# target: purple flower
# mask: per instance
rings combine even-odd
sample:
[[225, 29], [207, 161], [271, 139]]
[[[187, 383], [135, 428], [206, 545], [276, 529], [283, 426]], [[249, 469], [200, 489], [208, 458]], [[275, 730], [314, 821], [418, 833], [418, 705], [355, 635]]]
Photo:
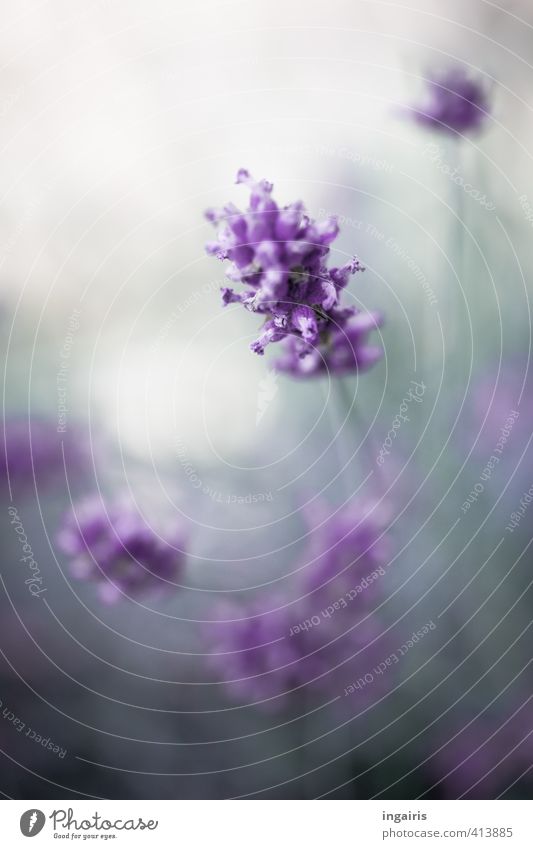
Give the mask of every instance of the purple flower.
[[292, 336], [284, 343], [282, 356], [275, 361], [277, 370], [290, 374], [294, 377], [301, 378], [313, 377], [322, 374], [346, 375], [356, 371], [365, 372], [382, 357], [382, 349], [368, 343], [368, 337], [371, 331], [382, 325], [382, 317], [377, 313], [361, 313], [344, 317], [340, 311], [337, 319], [331, 318], [328, 332], [321, 343], [316, 347], [311, 348], [298, 337]]
[[[473, 378], [454, 436], [457, 450], [464, 459], [470, 456], [470, 463], [480, 464], [485, 489], [501, 498], [501, 507], [509, 520], [517, 518], [510, 514], [516, 510], [524, 514], [522, 499], [525, 494], [529, 503], [531, 482], [530, 471], [533, 454], [533, 441], [531, 427], [533, 412], [533, 375], [525, 358], [513, 358], [503, 363], [496, 362], [485, 367], [481, 373]], [[524, 520], [521, 526], [524, 531], [527, 527]]]
[[528, 771], [531, 780], [531, 766], [533, 762], [533, 722], [529, 698], [524, 703], [509, 716], [491, 717], [483, 715], [470, 722], [465, 719], [463, 727], [457, 732], [451, 733], [445, 742], [440, 744], [430, 761], [430, 768], [436, 780], [441, 783], [448, 798], [493, 798], [506, 789]]
[[454, 67], [428, 78], [426, 100], [419, 105], [410, 107], [410, 112], [414, 114], [415, 121], [424, 126], [452, 135], [478, 131], [490, 114], [490, 101], [488, 88], [483, 80], [473, 76], [461, 67]]
[[[309, 565], [304, 574], [304, 582], [309, 590], [320, 591], [321, 597], [329, 594], [328, 585], [333, 582], [335, 594], [338, 590], [341, 582], [352, 588], [358, 578], [367, 576], [379, 569], [384, 572], [383, 565], [387, 563], [390, 555], [390, 542], [384, 531], [389, 515], [387, 508], [374, 502], [362, 503], [355, 501], [346, 505], [332, 515], [324, 503], [315, 503], [306, 510], [309, 527], [317, 529], [311, 534], [307, 559]], [[372, 594], [364, 593], [367, 603]]]
[[72, 574], [79, 579], [97, 582], [100, 599], [109, 605], [117, 602], [122, 596], [138, 598], [153, 592], [166, 593], [174, 587], [183, 569], [185, 556], [184, 552], [185, 536], [181, 528], [174, 528], [163, 541], [135, 508], [127, 503], [116, 503], [108, 507], [96, 496], [76, 506], [66, 518], [57, 536], [57, 542], [62, 551], [72, 558], [70, 565]]
[[[292, 365], [281, 369], [301, 376], [328, 370], [339, 372], [368, 368], [380, 355], [379, 349], [366, 346], [366, 335], [382, 321], [378, 316], [368, 317], [354, 307], [340, 308], [340, 297], [352, 274], [365, 270], [356, 257], [341, 267], [328, 268], [327, 259], [331, 244], [338, 235], [339, 229], [335, 216], [320, 222], [310, 219], [300, 201], [280, 208], [272, 198], [272, 184], [264, 180], [257, 182], [242, 168], [237, 175], [237, 182], [246, 184], [251, 192], [250, 205], [244, 213], [231, 203], [220, 210], [208, 210], [205, 217], [219, 227], [217, 239], [206, 246], [207, 252], [221, 260], [229, 260], [231, 264], [227, 273], [230, 280], [243, 286], [245, 291], [237, 292], [228, 286], [222, 289], [222, 304], [241, 303], [249, 310], [260, 314], [266, 318], [260, 335], [251, 345], [252, 351], [262, 355], [269, 344], [286, 341], [286, 356]], [[328, 367], [318, 367], [317, 360], [329, 362]], [[311, 362], [306, 367], [300, 362], [309, 357]]]
[[[238, 698], [260, 703], [266, 708], [281, 708], [289, 699], [315, 694], [342, 696], [345, 687], [359, 676], [367, 674], [388, 655], [379, 621], [373, 611], [380, 594], [379, 586], [384, 574], [388, 547], [382, 536], [383, 514], [374, 507], [363, 509], [352, 505], [329, 519], [323, 509], [313, 512], [314, 521], [321, 520], [322, 526], [313, 533], [308, 555], [298, 574], [295, 589], [300, 598], [289, 605], [278, 595], [270, 593], [243, 606], [228, 604], [222, 611], [224, 619], [216, 624], [212, 663], [223, 680]], [[377, 688], [361, 689], [361, 699], [366, 700]]]
[[34, 484], [38, 487], [48, 485], [54, 480], [65, 476], [65, 466], [68, 473], [73, 466], [76, 470], [82, 466], [84, 458], [83, 453], [79, 446], [79, 441], [70, 434], [58, 433], [57, 422], [41, 418], [17, 418], [6, 419], [1, 432], [0, 465], [0, 476], [10, 482], [11, 486], [20, 489], [31, 488]]
[[501, 364], [493, 363], [474, 379], [465, 404], [465, 436], [469, 436], [472, 444], [476, 443], [474, 449], [479, 454], [489, 453], [497, 440], [501, 440], [502, 454], [504, 448], [513, 452], [517, 461], [526, 447], [531, 433], [531, 419], [533, 415], [533, 376], [527, 362], [513, 358]]

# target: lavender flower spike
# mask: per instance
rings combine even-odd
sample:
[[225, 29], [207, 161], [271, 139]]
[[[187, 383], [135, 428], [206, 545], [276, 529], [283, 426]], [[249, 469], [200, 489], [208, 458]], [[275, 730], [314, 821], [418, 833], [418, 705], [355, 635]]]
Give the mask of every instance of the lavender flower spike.
[[280, 362], [280, 369], [299, 376], [314, 375], [328, 370], [339, 373], [367, 368], [380, 357], [379, 349], [366, 347], [368, 332], [382, 323], [379, 316], [366, 316], [354, 307], [340, 308], [340, 297], [351, 276], [365, 269], [356, 257], [341, 267], [327, 267], [327, 259], [331, 245], [340, 230], [334, 216], [318, 223], [306, 215], [303, 204], [298, 201], [280, 209], [272, 197], [272, 184], [266, 181], [254, 181], [246, 170], [240, 169], [236, 182], [246, 184], [251, 192], [250, 204], [244, 213], [231, 203], [221, 210], [208, 210], [205, 217], [219, 228], [217, 239], [206, 246], [207, 252], [221, 260], [229, 260], [231, 264], [226, 274], [232, 282], [242, 284], [245, 291], [237, 292], [228, 286], [222, 289], [223, 305], [242, 303], [246, 309], [264, 315], [265, 321], [259, 338], [251, 344], [252, 351], [262, 355], [269, 344], [281, 342], [286, 354]]
[[[298, 598], [292, 605], [279, 595], [268, 593], [243, 605], [227, 604], [221, 612], [224, 621], [216, 622], [211, 663], [235, 697], [259, 704], [267, 710], [281, 709], [291, 700], [313, 695], [321, 698], [341, 695], [348, 683], [367, 673], [390, 653], [387, 637], [374, 610], [384, 594], [382, 585], [389, 551], [383, 536], [383, 511], [372, 505], [367, 508], [352, 504], [331, 518], [320, 508], [311, 518], [321, 526], [312, 535], [311, 543], [294, 589]], [[369, 703], [383, 694], [382, 678], [375, 686], [359, 690], [359, 702]]]
[[183, 570], [185, 537], [182, 528], [174, 528], [165, 541], [158, 536], [136, 509], [125, 502], [106, 507], [97, 496], [76, 505], [66, 518], [57, 536], [58, 545], [63, 552], [71, 557], [70, 570], [75, 578], [96, 582], [100, 599], [107, 604], [115, 604], [122, 596], [138, 598], [148, 594], [170, 592]]
[[465, 69], [458, 66], [430, 77], [428, 81], [426, 101], [417, 106], [410, 107], [410, 111], [417, 123], [445, 134], [459, 135], [480, 130], [490, 113], [490, 100], [488, 88], [482, 79], [475, 77]]

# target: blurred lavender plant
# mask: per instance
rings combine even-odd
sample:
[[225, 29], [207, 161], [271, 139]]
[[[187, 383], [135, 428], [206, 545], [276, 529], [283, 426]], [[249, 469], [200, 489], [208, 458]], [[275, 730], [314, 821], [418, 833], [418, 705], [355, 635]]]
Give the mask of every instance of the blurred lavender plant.
[[382, 317], [378, 313], [364, 314], [354, 307], [340, 307], [340, 297], [351, 276], [364, 268], [356, 257], [341, 267], [328, 268], [326, 263], [329, 247], [340, 231], [335, 216], [318, 223], [307, 216], [303, 204], [298, 201], [280, 209], [271, 196], [273, 185], [265, 180], [254, 181], [246, 170], [242, 169], [237, 173], [237, 183], [245, 183], [251, 190], [251, 203], [244, 213], [231, 203], [219, 210], [209, 209], [206, 213], [207, 220], [220, 227], [217, 240], [206, 245], [207, 253], [232, 263], [226, 275], [234, 282], [242, 283], [247, 289], [239, 294], [229, 287], [222, 288], [224, 305], [236, 302], [266, 317], [260, 337], [251, 344], [252, 351], [262, 355], [268, 344], [286, 340], [285, 353], [276, 366], [298, 378], [330, 371], [337, 374], [367, 369], [379, 359], [381, 352], [379, 348], [367, 345], [367, 337], [371, 330], [381, 325]]
[[2, 434], [2, 448], [0, 452], [0, 477], [20, 492], [33, 486], [47, 486], [64, 476], [66, 467], [68, 472], [71, 467], [78, 471], [84, 466], [85, 453], [80, 446], [81, 442], [71, 433], [58, 433], [56, 421], [39, 418], [15, 418], [5, 419]]
[[442, 72], [433, 74], [428, 80], [425, 99], [420, 104], [409, 107], [409, 113], [419, 125], [455, 136], [479, 131], [490, 114], [491, 107], [488, 87], [482, 79], [475, 77], [464, 68], [459, 66], [455, 66]]
[[533, 769], [533, 719], [531, 713], [531, 696], [510, 715], [506, 717], [484, 714], [464, 724], [459, 731], [442, 743], [430, 759], [430, 769], [434, 776], [442, 785], [447, 798], [477, 798], [482, 799], [495, 798]]
[[533, 380], [527, 362], [521, 362], [515, 357], [502, 364], [492, 362], [474, 378], [466, 409], [468, 434], [476, 435], [475, 449], [477, 453], [485, 454], [494, 448], [495, 442], [499, 443], [502, 449], [512, 450], [516, 462], [531, 438], [531, 422], [533, 414]]
[[[464, 157], [464, 135], [481, 132], [491, 113], [491, 91], [485, 78], [473, 74], [471, 70], [462, 65], [453, 65], [443, 70], [430, 73], [426, 81], [425, 97], [418, 103], [402, 108], [402, 114], [426, 129], [434, 130], [451, 141], [450, 153], [456, 159], [453, 170], [447, 165], [444, 172], [449, 174], [452, 182], [453, 196], [451, 203], [451, 247], [449, 254], [453, 259], [453, 271], [457, 279], [457, 285], [446, 291], [447, 311], [446, 322], [448, 329], [449, 347], [457, 352], [461, 349], [460, 340], [465, 330], [467, 322], [464, 308], [466, 287], [473, 295], [473, 282], [477, 277], [470, 272], [469, 241], [470, 234], [467, 219], [466, 192], [471, 180], [470, 174], [464, 175], [461, 162]], [[464, 380], [464, 358], [461, 353], [448, 358], [454, 386]], [[481, 184], [476, 190], [479, 197], [484, 198]], [[427, 348], [431, 353], [432, 347], [428, 343]], [[447, 267], [446, 276], [450, 273]]]
[[457, 444], [462, 453], [468, 451], [479, 465], [484, 490], [491, 491], [497, 499], [505, 489], [503, 508], [506, 512], [518, 507], [520, 496], [533, 485], [533, 478], [530, 472], [533, 453], [531, 422], [533, 414], [533, 381], [526, 362], [522, 362], [517, 358], [511, 358], [505, 364], [495, 363], [486, 367], [474, 377], [457, 433]]
[[[267, 709], [282, 709], [293, 699], [301, 700], [311, 693], [321, 693], [337, 698], [352, 678], [368, 673], [387, 653], [379, 620], [373, 611], [381, 594], [379, 584], [385, 570], [389, 546], [383, 532], [384, 508], [373, 504], [365, 507], [353, 503], [331, 517], [321, 508], [310, 516], [318, 526], [312, 534], [308, 555], [299, 571], [300, 577], [295, 586], [300, 598], [290, 606], [275, 593], [241, 606], [228, 603], [221, 611], [224, 621], [216, 622], [211, 663], [232, 693], [239, 698], [249, 699]], [[362, 689], [361, 698], [367, 700], [371, 691]]]
[[163, 540], [134, 507], [126, 502], [117, 502], [108, 507], [96, 496], [80, 503], [66, 516], [57, 536], [58, 545], [63, 552], [71, 557], [70, 569], [73, 576], [81, 580], [94, 581], [98, 586], [98, 596], [105, 604], [114, 604], [124, 596], [138, 598], [151, 594], [165, 594], [173, 589], [184, 567], [186, 536], [182, 528], [174, 527], [167, 536], [168, 540]]

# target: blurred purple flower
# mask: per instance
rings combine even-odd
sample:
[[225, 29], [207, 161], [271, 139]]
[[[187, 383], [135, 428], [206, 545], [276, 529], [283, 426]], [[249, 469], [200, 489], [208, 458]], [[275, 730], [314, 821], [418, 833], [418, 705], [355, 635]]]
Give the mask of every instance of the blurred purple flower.
[[495, 363], [487, 368], [473, 379], [456, 432], [456, 443], [461, 453], [465, 458], [471, 451], [473, 459], [482, 464], [484, 488], [500, 494], [504, 491], [502, 506], [506, 511], [517, 505], [521, 496], [531, 487], [530, 469], [533, 458], [533, 439], [531, 425], [533, 414], [533, 376], [526, 360], [511, 359], [503, 364]]
[[1, 434], [0, 467], [0, 477], [10, 481], [11, 486], [21, 489], [28, 488], [34, 485], [34, 477], [36, 486], [47, 486], [54, 480], [65, 476], [65, 466], [68, 472], [72, 466], [76, 471], [82, 467], [85, 457], [78, 440], [70, 433], [60, 433], [57, 429], [57, 422], [41, 418], [17, 418], [5, 419]]
[[493, 717], [481, 716], [469, 724], [465, 719], [464, 727], [446, 741], [432, 757], [430, 763], [435, 778], [441, 783], [448, 798], [494, 798], [527, 772], [531, 781], [533, 761], [533, 718], [531, 711], [530, 698], [510, 717]]
[[[380, 595], [379, 585], [385, 569], [388, 547], [382, 536], [383, 515], [375, 506], [365, 510], [352, 505], [325, 521], [313, 534], [308, 556], [299, 573], [295, 588], [300, 597], [290, 605], [282, 598], [270, 593], [243, 606], [228, 604], [221, 610], [224, 620], [214, 626], [216, 636], [211, 657], [212, 663], [222, 679], [237, 697], [259, 703], [267, 709], [279, 709], [292, 698], [300, 698], [315, 693], [338, 696], [349, 683], [368, 672], [388, 655], [379, 621], [373, 610]], [[375, 688], [361, 689], [361, 698], [365, 700], [376, 693]]]
[[[307, 520], [310, 528], [315, 528], [311, 535], [306, 560], [309, 564], [305, 569], [303, 581], [308, 590], [318, 591], [323, 601], [329, 592], [328, 585], [333, 584], [334, 596], [344, 583], [349, 590], [357, 580], [383, 568], [390, 556], [390, 541], [384, 531], [390, 514], [381, 501], [378, 505], [372, 501], [363, 503], [353, 501], [332, 514], [325, 504], [314, 502], [311, 507], [306, 508]], [[372, 593], [365, 593], [366, 603], [373, 601]]]
[[500, 438], [506, 451], [510, 449], [516, 454], [517, 450], [523, 451], [531, 435], [531, 421], [533, 414], [533, 375], [527, 363], [512, 359], [502, 364], [493, 364], [474, 379], [466, 403], [467, 428], [473, 442], [477, 438], [475, 450], [485, 455]]
[[[268, 344], [288, 340], [287, 362], [281, 361], [280, 369], [301, 376], [327, 370], [345, 372], [369, 367], [379, 356], [379, 349], [366, 347], [366, 335], [382, 322], [378, 316], [367, 317], [354, 307], [339, 308], [340, 297], [352, 274], [365, 270], [356, 257], [341, 267], [328, 268], [326, 263], [330, 245], [338, 235], [339, 229], [335, 216], [318, 223], [307, 216], [303, 204], [298, 201], [280, 209], [272, 197], [272, 184], [266, 181], [255, 182], [246, 170], [240, 169], [236, 182], [246, 184], [251, 190], [251, 203], [244, 213], [231, 203], [220, 210], [207, 210], [206, 216], [214, 225], [221, 225], [216, 240], [206, 246], [207, 252], [221, 260], [230, 260], [229, 279], [246, 287], [243, 292], [237, 293], [231, 288], [223, 288], [223, 304], [241, 303], [249, 310], [263, 315], [266, 319], [259, 337], [250, 346], [255, 353], [263, 354]], [[307, 367], [299, 361], [309, 357], [311, 363]]]
[[410, 107], [409, 111], [417, 123], [440, 132], [455, 135], [479, 131], [490, 114], [491, 107], [488, 87], [481, 78], [475, 77], [462, 67], [454, 67], [433, 76], [428, 79], [426, 100], [419, 104]]
[[110, 605], [120, 600], [122, 596], [139, 598], [147, 594], [171, 592], [184, 567], [186, 538], [182, 528], [174, 528], [163, 541], [134, 507], [126, 503], [114, 503], [109, 508], [96, 496], [74, 507], [72, 511], [65, 519], [57, 537], [58, 544], [63, 552], [73, 558], [70, 565], [72, 574], [79, 579], [97, 582], [100, 599]]

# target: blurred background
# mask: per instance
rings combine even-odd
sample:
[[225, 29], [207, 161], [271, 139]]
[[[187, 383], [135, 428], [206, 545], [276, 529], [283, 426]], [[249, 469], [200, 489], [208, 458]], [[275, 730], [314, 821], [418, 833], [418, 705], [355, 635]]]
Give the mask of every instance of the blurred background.
[[[0, 239], [2, 348], [4, 353], [0, 650], [0, 742], [3, 796], [18, 798], [454, 798], [464, 796], [528, 798], [533, 788], [531, 525], [532, 386], [530, 377], [533, 196], [531, 7], [523, 1], [459, 3], [335, 0], [327, 4], [267, 2], [28, 2], [6, 3], [0, 30], [0, 125], [2, 129]], [[373, 339], [385, 354], [370, 372], [342, 380], [355, 412], [347, 417], [334, 379], [292, 380], [248, 350], [261, 321], [238, 305], [220, 309], [225, 267], [204, 252], [213, 231], [202, 212], [230, 201], [244, 208], [248, 192], [233, 181], [241, 166], [272, 181], [279, 204], [301, 199], [314, 219], [337, 214], [342, 231], [332, 250], [332, 264], [342, 264], [355, 252], [367, 268], [348, 284], [347, 302], [386, 317]], [[274, 597], [302, 621], [297, 575], [306, 569], [312, 523], [302, 506], [318, 498], [326, 512], [338, 509], [354, 494], [384, 504], [387, 547], [377, 601], [380, 647], [371, 659], [342, 657], [318, 693], [304, 685], [280, 704], [227, 684], [213, 631], [224, 610]], [[127, 496], [157, 531], [177, 524], [187, 532], [186, 561], [177, 585], [156, 596], [103, 604], [93, 582], [79, 580], [56, 538], [70, 506], [95, 493], [105, 503]], [[408, 107], [423, 100], [428, 78], [452, 64], [460, 64], [490, 92], [490, 112], [479, 131], [458, 136], [417, 123]], [[396, 432], [383, 464], [376, 459], [413, 384], [423, 388]], [[347, 696], [344, 689], [385, 662], [384, 688], [366, 684]], [[426, 624], [431, 624], [394, 666], [386, 661]], [[29, 545], [37, 584], [29, 584]]]

